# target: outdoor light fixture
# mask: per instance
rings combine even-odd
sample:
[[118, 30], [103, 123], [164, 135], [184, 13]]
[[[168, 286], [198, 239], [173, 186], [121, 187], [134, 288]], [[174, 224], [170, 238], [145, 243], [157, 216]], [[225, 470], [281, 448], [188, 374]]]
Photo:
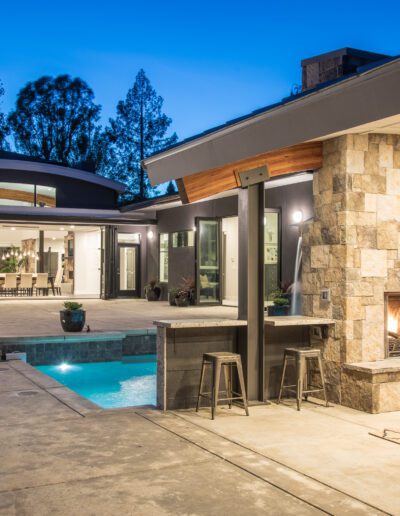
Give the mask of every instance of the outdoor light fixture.
[[153, 239], [154, 235], [154, 232], [151, 230], [150, 229], [147, 233], [147, 236], [150, 240]]
[[195, 232], [197, 230], [196, 226], [193, 226], [192, 230]]
[[301, 210], [295, 210], [292, 215], [292, 219], [295, 224], [298, 224], [302, 222], [303, 220], [303, 214]]

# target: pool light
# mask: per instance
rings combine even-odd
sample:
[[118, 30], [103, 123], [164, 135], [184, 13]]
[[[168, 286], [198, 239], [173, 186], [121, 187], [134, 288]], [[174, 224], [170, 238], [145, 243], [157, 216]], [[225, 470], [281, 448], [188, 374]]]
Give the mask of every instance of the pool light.
[[67, 371], [71, 366], [70, 365], [66, 363], [62, 363], [61, 365], [60, 363], [59, 369], [63, 372]]

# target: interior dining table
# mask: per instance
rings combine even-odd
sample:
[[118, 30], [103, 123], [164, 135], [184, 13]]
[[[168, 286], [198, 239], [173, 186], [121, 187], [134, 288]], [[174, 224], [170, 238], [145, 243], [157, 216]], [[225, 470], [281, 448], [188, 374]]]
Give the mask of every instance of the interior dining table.
[[[54, 280], [55, 282], [55, 276], [49, 274], [48, 277], [48, 282], [50, 283], [50, 287], [54, 296], [56, 295], [55, 290], [55, 285]], [[2, 279], [4, 280], [7, 273], [0, 273], [0, 280]], [[34, 281], [37, 277], [37, 273], [32, 273], [32, 277]], [[16, 273], [17, 275], [17, 280], [20, 279], [21, 275], [21, 273]]]

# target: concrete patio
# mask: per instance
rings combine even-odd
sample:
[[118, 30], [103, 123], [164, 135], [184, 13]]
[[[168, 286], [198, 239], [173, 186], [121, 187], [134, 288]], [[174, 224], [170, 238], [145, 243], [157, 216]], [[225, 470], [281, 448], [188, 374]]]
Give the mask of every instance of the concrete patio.
[[215, 421], [210, 421], [208, 408], [202, 409], [199, 414], [184, 411], [164, 413], [148, 409], [101, 410], [27, 365], [14, 361], [0, 364], [0, 393], [1, 463], [0, 513], [6, 515], [24, 514], [39, 515], [190, 514], [236, 514], [400, 514], [398, 484], [400, 445], [369, 435], [372, 430], [380, 432], [385, 428], [400, 429], [400, 413], [370, 415], [336, 406], [329, 408], [306, 402], [299, 413], [292, 403], [252, 407], [250, 417], [245, 417], [240, 409], [221, 408]]
[[[98, 299], [74, 299], [74, 301], [82, 302], [86, 311], [86, 322], [90, 325], [91, 331], [122, 331], [134, 329], [152, 328], [154, 320], [160, 319], [213, 318], [219, 317], [230, 319], [237, 319], [237, 308], [222, 306], [203, 307], [199, 306], [192, 306], [181, 308], [171, 306], [166, 302], [151, 302], [141, 299], [119, 299], [106, 301]], [[49, 299], [42, 298], [30, 300], [21, 299], [11, 300], [4, 298], [0, 300], [0, 337], [40, 336], [59, 335], [64, 334], [59, 321], [59, 312], [64, 301], [59, 299]]]

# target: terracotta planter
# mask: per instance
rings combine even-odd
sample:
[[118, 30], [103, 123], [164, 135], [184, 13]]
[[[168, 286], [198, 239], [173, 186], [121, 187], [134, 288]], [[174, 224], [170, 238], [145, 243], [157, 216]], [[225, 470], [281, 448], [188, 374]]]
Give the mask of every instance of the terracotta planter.
[[60, 310], [60, 320], [62, 327], [65, 332], [81, 332], [85, 324], [85, 318], [86, 314], [85, 310], [79, 310]]

